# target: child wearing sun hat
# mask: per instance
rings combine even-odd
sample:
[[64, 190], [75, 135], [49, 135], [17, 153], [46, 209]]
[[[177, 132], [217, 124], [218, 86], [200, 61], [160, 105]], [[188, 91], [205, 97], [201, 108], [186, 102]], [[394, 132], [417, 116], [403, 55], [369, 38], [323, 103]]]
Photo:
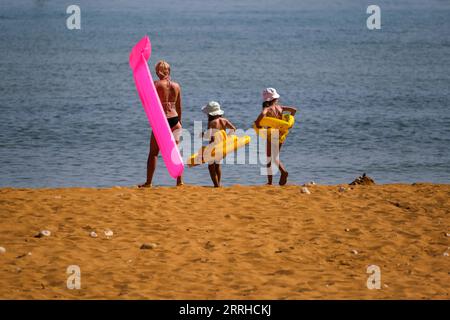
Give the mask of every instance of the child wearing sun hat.
[[[255, 122], [256, 128], [261, 128], [260, 121], [265, 117], [270, 117], [282, 120], [284, 112], [289, 112], [293, 117], [297, 110], [293, 107], [283, 106], [279, 104], [279, 100], [280, 96], [275, 88], [265, 88], [262, 93], [263, 102], [262, 106], [262, 110]], [[272, 161], [275, 162], [281, 173], [279, 184], [284, 185], [287, 183], [288, 173], [284, 166], [280, 160], [280, 153], [283, 142], [278, 142], [278, 145], [274, 144], [268, 133], [267, 138], [267, 146], [266, 153], [268, 161], [267, 165], [268, 171], [268, 185], [272, 185]]]
[[[236, 130], [236, 127], [227, 119], [223, 116], [224, 112], [221, 108], [220, 104], [215, 101], [210, 101], [208, 104], [202, 107], [202, 111], [208, 116], [208, 131], [207, 135], [210, 139], [210, 143], [214, 142], [214, 132], [221, 130], [231, 129], [227, 134], [230, 134]], [[212, 181], [215, 187], [221, 187], [221, 166], [220, 162], [212, 161], [214, 162], [208, 163], [208, 168], [210, 175]]]

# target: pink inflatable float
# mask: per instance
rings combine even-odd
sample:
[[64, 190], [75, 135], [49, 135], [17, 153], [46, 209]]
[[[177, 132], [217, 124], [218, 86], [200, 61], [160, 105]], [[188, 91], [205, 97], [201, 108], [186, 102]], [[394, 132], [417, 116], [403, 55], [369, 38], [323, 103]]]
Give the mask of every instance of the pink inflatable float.
[[184, 165], [173, 135], [167, 120], [153, 81], [147, 62], [151, 54], [151, 43], [149, 38], [145, 36], [132, 49], [129, 60], [130, 66], [133, 71], [133, 75], [138, 93], [159, 147], [163, 159], [170, 175], [174, 178], [181, 176], [184, 169]]

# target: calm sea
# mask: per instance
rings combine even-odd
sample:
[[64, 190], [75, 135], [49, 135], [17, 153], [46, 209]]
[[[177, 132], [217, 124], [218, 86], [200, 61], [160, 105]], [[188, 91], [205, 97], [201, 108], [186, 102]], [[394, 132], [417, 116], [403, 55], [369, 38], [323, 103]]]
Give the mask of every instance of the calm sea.
[[[337, 0], [331, 1], [205, 1], [120, 1], [116, 0], [76, 1], [15, 0], [0, 2], [0, 186], [35, 187], [88, 186], [94, 187], [126, 186], [144, 182], [150, 129], [136, 92], [128, 62], [129, 50], [147, 33], [154, 44], [150, 70], [157, 60], [163, 58], [172, 64], [173, 78], [182, 85], [184, 108], [184, 127], [191, 130], [194, 120], [206, 120], [199, 108], [211, 99], [222, 104], [228, 118], [240, 128], [249, 128], [261, 109], [261, 90], [269, 86], [277, 88], [284, 104], [298, 106], [300, 116], [284, 147], [282, 158], [290, 173], [290, 183], [302, 183], [312, 180], [324, 184], [347, 183], [365, 171], [379, 183], [429, 181], [439, 183], [450, 183], [450, 2], [442, 0], [375, 1], [381, 9], [382, 30], [368, 30], [366, 7], [374, 1]], [[259, 175], [260, 165], [225, 165], [223, 170], [224, 185], [265, 183], [265, 177]], [[185, 182], [198, 185], [210, 185], [207, 167], [186, 169]], [[81, 30], [67, 30], [66, 25], [66, 7], [75, 3], [81, 7]], [[154, 183], [158, 185], [174, 184], [160, 159]]]

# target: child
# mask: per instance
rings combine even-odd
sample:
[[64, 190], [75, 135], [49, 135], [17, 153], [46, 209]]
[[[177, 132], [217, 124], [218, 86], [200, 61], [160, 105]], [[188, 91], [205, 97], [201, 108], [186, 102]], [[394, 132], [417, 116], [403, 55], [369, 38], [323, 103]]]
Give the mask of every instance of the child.
[[[278, 104], [278, 100], [280, 96], [274, 88], [265, 88], [262, 94], [263, 98], [262, 111], [256, 120], [255, 125], [261, 129], [260, 122], [264, 117], [271, 117], [279, 119], [282, 119], [283, 112], [288, 111], [293, 117], [296, 112], [296, 108], [290, 107], [282, 106]], [[278, 167], [281, 173], [279, 184], [284, 185], [287, 183], [288, 173], [283, 165], [280, 160], [280, 153], [282, 145], [282, 142], [279, 142], [277, 150], [276, 141], [274, 146], [273, 144], [270, 133], [267, 136], [267, 147], [266, 152], [268, 161], [267, 165], [268, 171], [268, 185], [272, 185], [272, 177], [271, 164], [273, 159]], [[272, 155], [272, 150], [273, 152], [273, 158]]]
[[[222, 116], [225, 112], [221, 108], [219, 102], [212, 101], [205, 105], [202, 109], [203, 112], [208, 115], [208, 135], [207, 135], [210, 139], [210, 143], [214, 142], [214, 133], [219, 130], [223, 130], [230, 129], [229, 134], [233, 133], [237, 128], [227, 119]], [[221, 187], [221, 167], [220, 163], [216, 163], [215, 161], [208, 164], [208, 167], [211, 179], [215, 187]]]

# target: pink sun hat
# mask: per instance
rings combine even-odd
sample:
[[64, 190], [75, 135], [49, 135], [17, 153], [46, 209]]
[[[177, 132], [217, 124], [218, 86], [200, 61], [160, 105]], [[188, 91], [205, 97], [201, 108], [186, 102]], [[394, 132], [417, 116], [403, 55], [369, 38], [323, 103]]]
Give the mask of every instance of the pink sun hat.
[[263, 90], [262, 95], [263, 99], [265, 102], [275, 100], [273, 99], [277, 99], [281, 96], [277, 93], [276, 89], [272, 88], [267, 88]]

